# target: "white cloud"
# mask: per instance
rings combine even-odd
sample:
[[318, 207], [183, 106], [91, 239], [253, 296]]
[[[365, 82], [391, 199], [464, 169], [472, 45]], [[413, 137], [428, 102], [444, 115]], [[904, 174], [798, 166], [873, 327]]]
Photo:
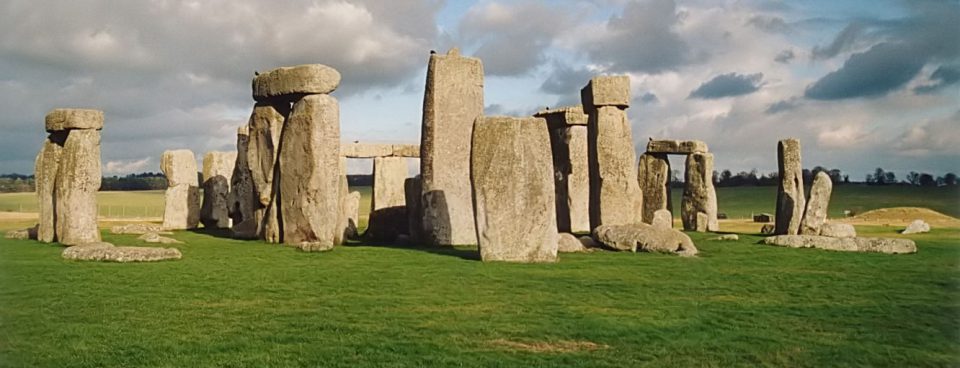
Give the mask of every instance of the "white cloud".
[[153, 169], [151, 163], [152, 159], [149, 157], [145, 157], [138, 160], [125, 160], [107, 161], [103, 167], [103, 173], [106, 175], [117, 174], [136, 173], [145, 171], [149, 171]]

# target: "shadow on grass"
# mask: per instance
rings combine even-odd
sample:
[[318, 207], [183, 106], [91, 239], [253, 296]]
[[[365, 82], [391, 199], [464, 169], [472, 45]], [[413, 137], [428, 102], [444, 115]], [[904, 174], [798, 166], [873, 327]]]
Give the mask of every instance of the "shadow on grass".
[[192, 233], [206, 235], [218, 238], [233, 239], [238, 239], [233, 236], [231, 229], [227, 228], [202, 228], [197, 228], [185, 230]]
[[457, 257], [465, 260], [480, 261], [480, 255], [478, 250], [448, 246], [405, 245], [400, 245], [387, 242], [378, 242], [363, 240], [349, 240], [341, 246], [352, 247], [371, 247], [386, 248], [415, 251], [447, 256]]

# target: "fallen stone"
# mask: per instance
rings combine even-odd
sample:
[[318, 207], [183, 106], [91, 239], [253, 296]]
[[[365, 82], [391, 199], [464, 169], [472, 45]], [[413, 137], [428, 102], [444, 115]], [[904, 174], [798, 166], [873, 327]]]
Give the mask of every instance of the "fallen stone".
[[673, 219], [672, 214], [669, 210], [662, 209], [655, 211], [653, 218], [650, 224], [655, 227], [666, 228], [673, 228]]
[[475, 227], [470, 179], [470, 150], [475, 120], [483, 114], [483, 66], [479, 59], [460, 56], [459, 49], [453, 48], [446, 55], [431, 54], [428, 67], [424, 103], [421, 140], [421, 157], [423, 228], [424, 241], [431, 245], [458, 245], [477, 244], [477, 232]]
[[583, 113], [582, 107], [578, 105], [539, 112], [533, 116], [545, 119], [548, 127], [553, 158], [557, 220], [559, 232], [590, 232], [589, 204], [590, 198], [589, 177], [588, 141], [587, 115]]
[[638, 252], [652, 252], [674, 254], [682, 256], [695, 256], [698, 251], [691, 239], [685, 234], [677, 230], [657, 227], [643, 223], [612, 225], [601, 225], [594, 230], [594, 239], [600, 243], [615, 250]]
[[45, 118], [45, 127], [48, 132], [61, 131], [71, 129], [85, 129], [102, 130], [104, 122], [104, 115], [102, 111], [91, 109], [54, 109], [47, 114]]
[[340, 144], [339, 130], [340, 126], [338, 101], [333, 96], [319, 94], [306, 96], [296, 102], [284, 128], [279, 156], [279, 204], [283, 244], [298, 245], [302, 251], [324, 251], [336, 245], [336, 240], [341, 238], [343, 229], [337, 229], [340, 206], [339, 184], [341, 179], [339, 150]]
[[655, 213], [661, 210], [672, 212], [671, 192], [670, 183], [671, 172], [669, 160], [666, 154], [657, 154], [649, 153], [640, 154], [638, 168], [638, 181], [643, 197], [643, 222], [652, 224], [655, 220]]
[[230, 184], [237, 155], [236, 152], [214, 152], [205, 153], [203, 164], [203, 199], [200, 214], [200, 220], [206, 228], [230, 228]]
[[252, 82], [253, 97], [257, 102], [267, 100], [278, 99], [291, 102], [303, 95], [320, 94], [328, 94], [334, 91], [339, 85], [341, 78], [340, 73], [333, 68], [320, 64], [307, 64], [289, 67], [281, 67], [256, 75]]
[[111, 226], [111, 234], [129, 234], [140, 235], [150, 233], [172, 234], [173, 233], [163, 231], [161, 225], [149, 223], [132, 223], [128, 224]]
[[648, 141], [646, 151], [647, 153], [672, 154], [681, 154], [704, 153], [709, 152], [707, 144], [705, 142], [697, 140], [651, 140]]
[[137, 239], [149, 243], [175, 244], [181, 244], [182, 242], [172, 238], [162, 236], [157, 233], [151, 232], [150, 233], [146, 233], [137, 238]]
[[556, 219], [552, 159], [546, 121], [540, 118], [480, 117], [474, 126], [471, 159], [471, 176], [480, 253], [482, 261], [533, 262], [554, 262], [557, 258], [557, 223]]
[[719, 236], [710, 239], [708, 240], [719, 241], [735, 241], [739, 240], [739, 236], [736, 234], [727, 234]]
[[596, 248], [600, 248], [602, 246], [598, 243], [597, 243], [595, 239], [594, 240], [592, 236], [583, 235], [585, 236], [580, 236], [578, 239], [584, 247], [588, 249], [589, 250]]
[[581, 90], [581, 97], [585, 111], [598, 107], [607, 106], [627, 108], [630, 104], [630, 80], [628, 76], [624, 75], [618, 76], [598, 76], [593, 78], [586, 87]]
[[62, 258], [70, 260], [124, 262], [149, 262], [167, 260], [174, 260], [181, 259], [182, 255], [178, 249], [174, 248], [132, 247], [117, 247], [112, 244], [103, 242], [83, 244], [66, 248], [62, 253]]
[[702, 232], [714, 232], [719, 230], [717, 215], [717, 198], [712, 179], [713, 171], [713, 155], [709, 153], [694, 153], [687, 156], [685, 174], [685, 183], [681, 207], [681, 218], [684, 230]]
[[768, 245], [772, 245], [796, 248], [815, 248], [838, 251], [859, 252], [872, 252], [892, 254], [902, 254], [915, 253], [917, 249], [914, 241], [907, 239], [881, 238], [839, 238], [811, 235], [778, 235], [769, 237], [764, 239], [764, 243]]
[[780, 180], [778, 190], [774, 233], [778, 235], [798, 235], [806, 202], [805, 198], [802, 171], [800, 142], [796, 139], [785, 139], [778, 142], [778, 176]]
[[564, 253], [585, 252], [589, 251], [585, 245], [575, 236], [569, 233], [560, 233], [558, 236], [558, 243], [557, 247], [559, 253]]
[[910, 234], [925, 233], [930, 231], [930, 227], [927, 223], [920, 219], [917, 219], [910, 223], [907, 228], [902, 231], [901, 230], [901, 234]]
[[96, 196], [101, 184], [100, 131], [91, 129], [75, 129], [70, 131], [64, 144], [56, 181], [55, 193], [56, 219], [55, 227], [57, 242], [68, 246], [101, 241], [100, 233], [97, 223], [98, 209]]
[[17, 230], [10, 230], [5, 233], [5, 239], [24, 240], [28, 240], [32, 238], [36, 238], [36, 236], [31, 237], [31, 229], [19, 229]]
[[857, 236], [854, 226], [850, 224], [838, 223], [827, 222], [821, 226], [820, 236], [823, 236], [841, 238], [852, 238]]
[[801, 223], [799, 233], [805, 235], [820, 235], [822, 230], [822, 226], [826, 223], [829, 204], [832, 191], [832, 181], [827, 173], [820, 171], [815, 177], [812, 184], [809, 197], [806, 204], [806, 208]]

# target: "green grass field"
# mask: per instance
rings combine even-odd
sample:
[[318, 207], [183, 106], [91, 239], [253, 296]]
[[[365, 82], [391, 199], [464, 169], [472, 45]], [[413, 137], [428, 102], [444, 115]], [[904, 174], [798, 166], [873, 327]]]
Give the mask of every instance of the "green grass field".
[[[513, 367], [553, 366], [576, 367], [785, 367], [865, 366], [878, 367], [960, 367], [960, 229], [934, 229], [932, 233], [914, 236], [920, 252], [912, 255], [855, 254], [756, 245], [759, 237], [745, 234], [736, 242], [709, 241], [713, 234], [690, 233], [702, 253], [691, 259], [656, 254], [600, 252], [562, 255], [560, 263], [527, 265], [478, 262], [475, 248], [401, 248], [351, 244], [327, 253], [304, 253], [288, 247], [221, 238], [202, 232], [176, 232], [184, 260], [146, 264], [83, 263], [60, 259], [61, 246], [0, 239], [0, 367], [90, 367], [113, 366], [157, 367], [418, 366]], [[728, 213], [767, 211], [746, 204], [772, 201], [767, 194], [726, 191], [719, 189], [721, 205]], [[914, 206], [937, 198], [883, 193], [883, 198], [851, 196], [850, 206], [886, 203]], [[857, 231], [866, 236], [900, 236], [893, 228], [862, 226]], [[143, 246], [134, 236], [103, 233], [106, 242]], [[735, 210], [723, 205], [736, 195], [743, 196]], [[20, 223], [0, 223], [0, 229], [19, 227]]]

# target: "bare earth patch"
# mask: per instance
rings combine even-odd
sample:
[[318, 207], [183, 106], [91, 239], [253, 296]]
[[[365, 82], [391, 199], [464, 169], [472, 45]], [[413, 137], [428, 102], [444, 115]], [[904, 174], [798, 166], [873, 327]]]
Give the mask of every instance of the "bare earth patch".
[[544, 342], [521, 342], [502, 339], [489, 340], [489, 344], [500, 349], [538, 353], [569, 353], [573, 352], [602, 350], [611, 348], [608, 345], [595, 343], [587, 341], [566, 341]]

